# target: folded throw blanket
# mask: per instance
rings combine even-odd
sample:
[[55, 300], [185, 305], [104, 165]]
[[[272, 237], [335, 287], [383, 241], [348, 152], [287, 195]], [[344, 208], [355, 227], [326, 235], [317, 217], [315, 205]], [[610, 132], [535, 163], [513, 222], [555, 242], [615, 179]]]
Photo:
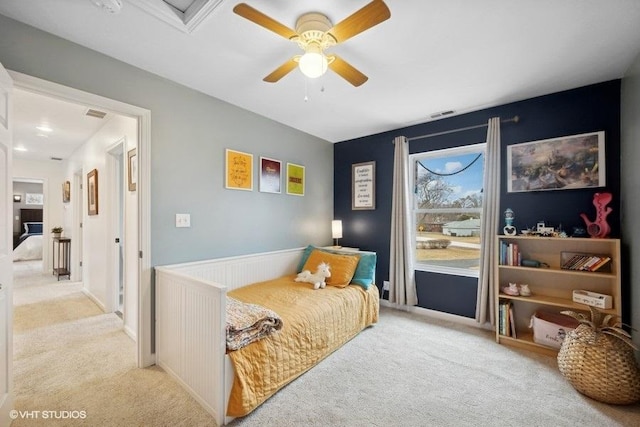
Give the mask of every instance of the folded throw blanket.
[[272, 333], [276, 332], [282, 328], [282, 320], [276, 313], [262, 306], [243, 302], [227, 296], [226, 309], [227, 322], [226, 325], [226, 344], [228, 350], [237, 350]]

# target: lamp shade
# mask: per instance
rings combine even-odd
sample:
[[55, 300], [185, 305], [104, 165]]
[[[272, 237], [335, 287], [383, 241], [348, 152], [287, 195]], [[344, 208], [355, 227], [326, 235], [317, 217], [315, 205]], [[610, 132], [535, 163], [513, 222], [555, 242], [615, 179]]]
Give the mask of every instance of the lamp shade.
[[336, 239], [341, 238], [342, 238], [342, 221], [340, 220], [332, 220], [332, 238]]

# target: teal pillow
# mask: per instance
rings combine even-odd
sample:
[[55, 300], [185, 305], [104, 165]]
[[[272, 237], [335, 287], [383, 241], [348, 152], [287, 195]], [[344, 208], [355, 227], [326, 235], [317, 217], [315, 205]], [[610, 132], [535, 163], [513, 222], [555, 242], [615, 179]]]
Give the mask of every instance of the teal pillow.
[[360, 259], [353, 277], [351, 281], [352, 284], [356, 284], [362, 286], [365, 290], [368, 289], [370, 285], [374, 283], [376, 267], [377, 257], [376, 253], [359, 252]]
[[311, 253], [316, 247], [312, 245], [308, 245], [303, 251], [303, 253], [300, 261], [297, 268], [297, 273], [301, 272], [309, 257]]
[[366, 289], [375, 282], [375, 275], [377, 259], [377, 256], [375, 252], [357, 252], [335, 249], [316, 247], [312, 245], [308, 245], [304, 250], [296, 272], [301, 272], [309, 257], [312, 251], [316, 249], [326, 252], [340, 254], [350, 253], [353, 254], [357, 254], [360, 258], [353, 277], [351, 280], [351, 284], [356, 284]]

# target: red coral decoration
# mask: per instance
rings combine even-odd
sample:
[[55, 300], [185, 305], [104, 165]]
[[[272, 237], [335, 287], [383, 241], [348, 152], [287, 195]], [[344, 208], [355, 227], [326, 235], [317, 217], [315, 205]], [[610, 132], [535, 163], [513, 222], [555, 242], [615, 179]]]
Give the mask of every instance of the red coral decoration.
[[580, 214], [581, 218], [584, 220], [587, 227], [587, 231], [590, 236], [594, 238], [605, 238], [609, 236], [611, 229], [609, 225], [606, 221], [606, 217], [614, 210], [610, 207], [605, 206], [610, 203], [612, 199], [612, 193], [595, 193], [593, 199], [593, 204], [596, 209], [596, 218], [594, 221], [590, 221], [584, 212]]

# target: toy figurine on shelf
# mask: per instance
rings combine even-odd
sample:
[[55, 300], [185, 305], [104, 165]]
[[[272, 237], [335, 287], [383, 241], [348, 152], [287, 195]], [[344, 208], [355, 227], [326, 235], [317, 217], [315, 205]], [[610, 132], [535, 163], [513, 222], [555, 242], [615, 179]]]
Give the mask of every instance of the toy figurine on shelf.
[[505, 211], [505, 226], [503, 229], [504, 234], [506, 235], [510, 235], [511, 236], [516, 235], [517, 231], [515, 226], [513, 226], [514, 214], [513, 210], [509, 208], [508, 207]]
[[584, 220], [587, 227], [587, 231], [590, 236], [594, 238], [607, 238], [611, 230], [609, 225], [606, 221], [606, 217], [614, 210], [610, 207], [605, 206], [610, 203], [612, 199], [612, 193], [595, 193], [593, 197], [593, 204], [596, 208], [596, 218], [594, 221], [590, 221], [584, 212], [580, 214], [581, 218]]

